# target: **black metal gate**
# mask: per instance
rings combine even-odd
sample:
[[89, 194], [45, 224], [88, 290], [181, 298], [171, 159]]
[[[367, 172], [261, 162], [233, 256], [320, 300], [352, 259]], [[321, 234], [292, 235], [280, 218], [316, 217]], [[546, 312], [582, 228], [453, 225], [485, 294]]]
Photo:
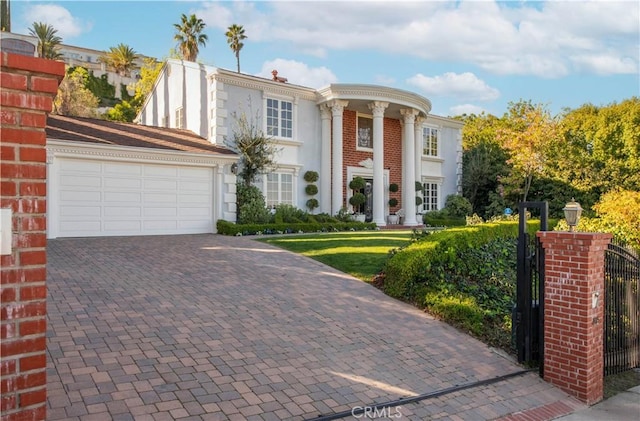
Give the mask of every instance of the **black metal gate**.
[[538, 209], [540, 213], [540, 231], [548, 231], [548, 202], [523, 202], [518, 205], [519, 215], [519, 233], [517, 251], [517, 296], [512, 321], [515, 333], [515, 345], [519, 362], [532, 366], [539, 365], [541, 376], [544, 364], [539, 364], [542, 360], [543, 355], [543, 316], [544, 302], [543, 298], [544, 272], [544, 253], [537, 237], [530, 237], [527, 228], [527, 209]]
[[640, 296], [639, 292], [640, 274], [640, 260], [637, 254], [631, 250], [615, 244], [609, 244], [608, 248], [605, 253], [605, 300], [604, 363], [605, 375], [614, 374], [634, 368], [640, 367]]

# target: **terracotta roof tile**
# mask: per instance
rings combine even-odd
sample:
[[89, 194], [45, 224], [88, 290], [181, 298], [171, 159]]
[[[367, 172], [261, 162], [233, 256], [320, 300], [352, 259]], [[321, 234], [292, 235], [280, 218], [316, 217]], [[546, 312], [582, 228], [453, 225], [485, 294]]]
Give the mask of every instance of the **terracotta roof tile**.
[[50, 114], [47, 119], [46, 134], [49, 139], [96, 143], [110, 145], [163, 149], [197, 153], [234, 155], [233, 151], [224, 146], [212, 144], [207, 140], [191, 132], [186, 130], [147, 126], [130, 123], [123, 123], [104, 120], [65, 116]]

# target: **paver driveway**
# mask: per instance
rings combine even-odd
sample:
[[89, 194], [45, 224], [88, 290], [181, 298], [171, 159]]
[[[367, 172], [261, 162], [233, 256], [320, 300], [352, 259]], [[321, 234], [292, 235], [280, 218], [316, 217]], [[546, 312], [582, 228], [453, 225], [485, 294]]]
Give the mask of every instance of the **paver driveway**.
[[[307, 419], [439, 390], [522, 370], [481, 343], [407, 305], [392, 299], [372, 287], [314, 261], [246, 238], [209, 235], [50, 240], [48, 247], [49, 326], [48, 419], [106, 420], [111, 419], [167, 420], [171, 419], [256, 420]], [[395, 408], [384, 414], [410, 419], [446, 419], [485, 420], [535, 408], [568, 411], [579, 406], [575, 400], [540, 380], [535, 372]]]

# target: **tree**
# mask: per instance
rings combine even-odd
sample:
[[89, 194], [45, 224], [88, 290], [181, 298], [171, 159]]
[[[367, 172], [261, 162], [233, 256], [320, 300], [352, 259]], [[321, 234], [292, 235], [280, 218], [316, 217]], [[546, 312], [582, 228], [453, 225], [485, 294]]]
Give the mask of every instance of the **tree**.
[[135, 92], [133, 97], [130, 101], [125, 100], [108, 110], [105, 116], [108, 120], [128, 122], [132, 122], [140, 110], [147, 96], [151, 91], [160, 72], [164, 63], [159, 62], [152, 58], [145, 58], [140, 69], [140, 79], [133, 85]]
[[38, 39], [37, 52], [37, 56], [43, 58], [55, 60], [61, 58], [62, 54], [58, 51], [58, 47], [62, 42], [62, 38], [56, 35], [58, 31], [52, 26], [42, 22], [34, 22], [29, 30], [30, 34]]
[[130, 76], [130, 72], [136, 67], [135, 62], [139, 55], [128, 45], [120, 43], [115, 47], [110, 47], [109, 51], [99, 57], [99, 61], [111, 67], [121, 76], [126, 77]]
[[226, 144], [240, 155], [240, 170], [238, 174], [244, 184], [249, 186], [256, 181], [257, 177], [276, 166], [275, 156], [278, 150], [271, 138], [266, 136], [262, 130], [258, 128], [256, 124], [248, 119], [244, 112], [238, 116], [235, 112], [233, 115], [237, 128], [234, 132], [232, 140]]
[[60, 115], [84, 117], [95, 117], [95, 110], [99, 102], [98, 98], [85, 86], [89, 75], [86, 69], [81, 67], [77, 67], [66, 74], [58, 89], [58, 93], [54, 101], [54, 113]]
[[506, 118], [507, 127], [497, 131], [497, 141], [511, 154], [507, 162], [512, 166], [510, 181], [521, 191], [522, 201], [527, 201], [528, 194], [534, 176], [543, 176], [546, 162], [551, 145], [558, 142], [560, 135], [560, 126], [556, 118], [552, 117], [547, 109], [541, 105], [534, 105], [530, 102], [521, 101], [516, 103], [510, 103]]
[[195, 14], [191, 14], [188, 18], [185, 14], [181, 14], [181, 24], [174, 24], [175, 29], [178, 31], [174, 36], [174, 40], [178, 42], [178, 49], [181, 54], [183, 59], [187, 61], [196, 61], [199, 51], [199, 46], [205, 46], [208, 39], [207, 35], [202, 33], [206, 25], [201, 19], [197, 18]]
[[237, 61], [237, 72], [240, 73], [240, 50], [243, 48], [244, 44], [242, 41], [248, 37], [245, 35], [243, 26], [235, 24], [230, 26], [225, 34], [227, 38], [227, 42], [234, 53]]

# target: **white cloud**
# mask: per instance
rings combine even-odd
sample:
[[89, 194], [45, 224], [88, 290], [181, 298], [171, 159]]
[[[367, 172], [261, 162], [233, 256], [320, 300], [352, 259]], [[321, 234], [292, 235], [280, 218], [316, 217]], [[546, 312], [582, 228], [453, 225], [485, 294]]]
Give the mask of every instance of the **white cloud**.
[[471, 104], [463, 104], [459, 105], [453, 106], [449, 108], [450, 116], [457, 116], [465, 114], [469, 115], [474, 114], [478, 115], [487, 111], [482, 107]]
[[[549, 78], [562, 77], [576, 71], [603, 74], [629, 74], [638, 72], [637, 64], [630, 66], [628, 60], [636, 63], [640, 60], [637, 42], [640, 32], [640, 3], [627, 1], [561, 1], [527, 2], [463, 1], [456, 2], [423, 1], [371, 2], [262, 2], [248, 6], [246, 2], [214, 3], [218, 16], [227, 16], [221, 9], [233, 14], [233, 19], [242, 22], [253, 41], [277, 41], [286, 46], [322, 58], [332, 50], [377, 50], [395, 54], [409, 55], [427, 60], [469, 63], [496, 74], [532, 75]], [[610, 57], [606, 60], [597, 60], [603, 56]]]
[[65, 8], [59, 5], [47, 4], [37, 4], [28, 8], [25, 14], [25, 20], [30, 21], [29, 28], [32, 22], [43, 22], [52, 25], [58, 31], [57, 35], [63, 39], [63, 43], [66, 43], [66, 38], [74, 38], [91, 29], [92, 23], [83, 22], [79, 19], [75, 17]]
[[445, 74], [433, 77], [418, 74], [408, 79], [407, 83], [417, 87], [425, 92], [426, 94], [440, 97], [449, 96], [469, 100], [491, 101], [496, 99], [500, 96], [500, 92], [496, 89], [491, 87], [482, 80], [476, 77], [473, 73], [467, 72], [460, 74], [449, 72]]
[[272, 71], [277, 69], [279, 77], [286, 77], [289, 83], [315, 88], [319, 88], [329, 84], [337, 82], [337, 77], [328, 68], [324, 67], [310, 68], [307, 64], [292, 60], [276, 59], [264, 63], [261, 70], [257, 76], [268, 78], [272, 78]]

